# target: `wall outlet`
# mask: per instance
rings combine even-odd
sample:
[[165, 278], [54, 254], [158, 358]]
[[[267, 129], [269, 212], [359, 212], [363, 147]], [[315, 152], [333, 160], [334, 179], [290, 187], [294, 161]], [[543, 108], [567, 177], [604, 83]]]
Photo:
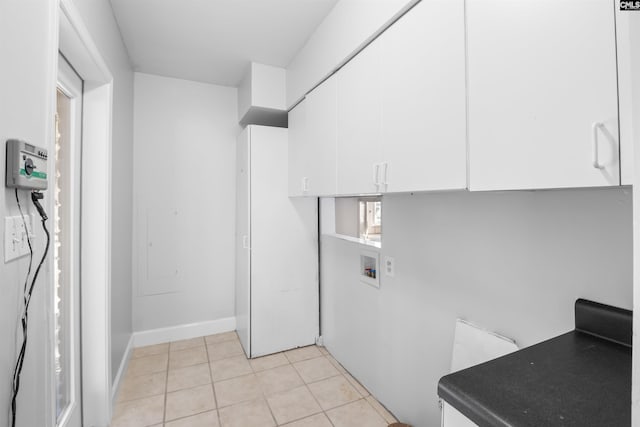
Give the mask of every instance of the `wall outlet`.
[[385, 257], [384, 260], [384, 269], [386, 276], [393, 277], [395, 276], [395, 259], [392, 257]]

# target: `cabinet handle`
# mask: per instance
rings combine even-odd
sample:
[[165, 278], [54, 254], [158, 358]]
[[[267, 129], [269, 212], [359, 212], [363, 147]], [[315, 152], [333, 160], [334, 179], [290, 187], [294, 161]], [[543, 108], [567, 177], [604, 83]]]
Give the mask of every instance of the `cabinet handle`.
[[309, 191], [309, 181], [308, 177], [303, 177], [302, 180], [302, 191], [306, 193], [307, 192]]
[[378, 189], [380, 184], [379, 179], [379, 175], [380, 163], [377, 163], [373, 165], [373, 180], [374, 184], [376, 187], [376, 189]]
[[242, 239], [242, 244], [244, 249], [250, 249], [249, 246], [249, 239], [247, 235], [244, 235]]
[[386, 191], [388, 184], [388, 172], [389, 166], [388, 162], [385, 162], [383, 163], [384, 167], [384, 172], [383, 185], [385, 186], [384, 189]]
[[607, 130], [606, 129], [603, 123], [599, 122], [595, 122], [592, 126], [592, 158], [593, 162], [592, 163], [593, 167], [598, 169], [602, 169], [605, 167], [599, 161], [599, 149], [598, 151], [599, 143], [598, 132], [600, 128], [603, 132]]

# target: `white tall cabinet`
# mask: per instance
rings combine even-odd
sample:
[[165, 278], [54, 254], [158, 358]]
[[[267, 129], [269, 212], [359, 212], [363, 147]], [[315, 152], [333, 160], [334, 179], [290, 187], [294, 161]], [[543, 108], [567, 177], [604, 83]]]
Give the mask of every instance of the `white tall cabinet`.
[[471, 190], [503, 190], [620, 185], [614, 3], [610, 0], [466, 0], [468, 97], [469, 169]]
[[237, 146], [236, 301], [237, 330], [246, 354], [250, 357], [256, 357], [314, 343], [319, 331], [318, 241], [317, 200], [313, 198], [289, 198], [287, 166], [288, 160], [288, 129], [250, 125], [238, 137]]

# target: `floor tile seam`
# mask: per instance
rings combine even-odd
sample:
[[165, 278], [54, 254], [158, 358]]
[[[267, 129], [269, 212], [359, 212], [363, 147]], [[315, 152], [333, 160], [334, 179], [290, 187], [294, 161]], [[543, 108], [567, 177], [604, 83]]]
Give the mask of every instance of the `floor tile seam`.
[[[310, 414], [304, 416], [300, 418], [297, 418], [290, 420], [283, 424], [279, 424], [272, 412], [272, 414], [276, 423], [277, 426], [281, 426], [308, 418], [318, 414], [324, 412], [321, 406], [313, 394], [308, 388], [306, 384], [303, 384], [303, 385], [287, 391], [290, 391], [298, 388], [305, 387], [312, 397], [317, 404], [321, 411]], [[266, 402], [270, 409], [271, 411], [271, 407], [267, 398], [265, 397]], [[280, 394], [279, 393], [274, 393], [276, 394]], [[281, 393], [285, 393], [283, 392], [279, 392]]]
[[200, 362], [202, 363], [197, 363], [192, 365], [184, 366], [176, 368], [170, 368], [168, 369], [168, 373], [170, 372], [174, 372], [180, 370], [184, 370], [198, 366], [205, 365], [209, 365], [209, 363], [207, 362]]
[[148, 357], [157, 356], [165, 354], [168, 354], [168, 349], [165, 351], [164, 351], [156, 353], [142, 355], [138, 355], [138, 356], [132, 354], [131, 359], [132, 360], [137, 360]]
[[140, 374], [129, 374], [128, 372], [127, 376], [134, 378], [147, 375], [157, 374], [163, 372], [163, 370], [154, 370], [154, 371], [142, 373]]
[[[130, 404], [139, 401], [153, 398], [155, 397], [164, 396], [164, 394], [156, 394], [139, 398], [138, 398], [125, 401], [120, 401], [116, 402], [116, 409], [124, 404]], [[113, 419], [118, 418], [114, 416]], [[116, 410], [115, 412], [114, 410], [114, 415], [115, 415]], [[136, 406], [138, 405], [133, 405]], [[154, 425], [156, 424], [151, 424]]]
[[202, 347], [206, 347], [206, 344], [202, 343], [204, 344], [199, 344], [192, 346], [183, 348], [175, 349], [169, 349], [169, 353], [174, 353], [187, 351], [195, 349]]
[[[204, 343], [204, 336], [199, 336], [197, 337], [181, 339], [173, 341], [169, 341], [169, 348], [172, 352], [171, 347], [172, 349], [172, 344], [175, 344], [186, 341], [193, 341], [199, 339], [201, 340], [201, 343]], [[198, 346], [201, 344], [194, 344], [196, 345], [190, 344], [186, 344], [189, 346], [187, 347], [182, 348], [179, 350], [172, 350], [174, 351], [178, 351]]]
[[208, 367], [209, 374], [211, 382], [210, 384], [213, 391], [214, 400], [214, 404], [216, 409], [216, 413], [218, 421], [218, 425], [220, 426], [222, 425], [220, 417], [219, 408], [218, 403], [217, 396], [213, 379], [213, 376], [211, 372], [212, 366], [211, 368], [211, 363], [209, 357], [209, 352], [208, 347], [206, 344], [206, 337], [205, 340], [205, 350], [207, 355]]
[[[161, 393], [156, 393], [144, 396], [132, 398], [124, 400], [120, 399], [120, 398], [116, 400], [116, 405], [118, 405], [122, 403], [126, 403], [133, 402], [139, 400], [155, 397], [165, 394], [166, 394], [166, 390]], [[165, 388], [166, 386], [166, 379], [165, 381]]]
[[[377, 414], [384, 423], [388, 424], [384, 417], [367, 401], [366, 397], [361, 397], [361, 398], [354, 401], [351, 401], [344, 404], [339, 405], [326, 411], [327, 412], [329, 412], [355, 403], [361, 400], [362, 400], [372, 409], [373, 409], [374, 413]], [[329, 418], [328, 413], [327, 416]]]
[[327, 411], [323, 411], [323, 415], [324, 414], [326, 418], [329, 422], [332, 427], [335, 427], [335, 425], [329, 416], [328, 417]]
[[391, 415], [393, 419], [397, 420], [398, 419], [386, 406], [381, 403], [379, 399], [377, 399], [374, 395], [370, 394], [364, 398], [376, 411], [385, 421], [386, 423], [386, 418], [384, 414], [380, 413], [381, 412], [376, 409], [376, 407], [369, 402], [368, 397], [370, 397], [378, 403], [387, 413]]
[[184, 348], [176, 350], [171, 350], [170, 349], [169, 354], [175, 353], [179, 353], [184, 352], [191, 351], [202, 348], [206, 348], [206, 345], [202, 344], [203, 345], [198, 345], [186, 348]]
[[[298, 378], [301, 382], [301, 384], [292, 388], [287, 389], [272, 393], [269, 395], [267, 395], [265, 388], [260, 380], [257, 373], [255, 374], [258, 379], [264, 398], [267, 399], [271, 396], [289, 391], [307, 385], [307, 384], [292, 364], [290, 364], [294, 370], [295, 375], [296, 374]], [[281, 365], [267, 370], [259, 371], [264, 372], [270, 370], [278, 369], [288, 365]]]
[[[307, 384], [305, 382], [305, 386], [307, 390], [314, 400], [320, 409], [321, 413], [324, 413], [324, 410], [322, 406]], [[315, 414], [311, 414], [313, 415], [308, 415], [310, 416], [317, 415]]]
[[[362, 400], [373, 409], [375, 413], [379, 415], [378, 413], [373, 406], [368, 403], [364, 397], [360, 397], [360, 398], [355, 400], [344, 403], [336, 406], [326, 410], [324, 411], [328, 413], [335, 410], [358, 402]], [[381, 417], [383, 420], [385, 419]]]
[[[254, 376], [258, 382], [258, 387], [259, 385], [260, 390], [261, 398], [266, 401], [267, 400], [267, 396], [260, 382], [255, 373], [246, 374], [213, 383], [215, 391], [215, 384], [217, 383], [234, 380], [240, 378], [245, 377]], [[227, 408], [233, 406], [243, 403], [249, 402], [260, 398], [260, 397], [256, 398], [244, 399], [240, 401], [227, 405], [222, 406], [218, 409]]]
[[205, 364], [209, 364], [208, 360], [204, 362], [196, 362], [196, 363], [179, 366], [171, 366], [171, 362], [169, 365], [169, 370], [173, 370], [174, 371], [178, 369], [187, 368], [194, 366]]
[[[309, 358], [303, 359], [293, 362], [288, 359], [288, 357], [287, 356], [287, 360], [289, 360], [291, 364], [294, 364], [304, 362], [321, 358], [326, 358], [326, 356], [321, 354], [318, 356], [314, 356]], [[331, 363], [331, 362], [327, 359], [328, 362]], [[286, 358], [286, 353], [285, 356]]]
[[[266, 392], [262, 386], [262, 382], [261, 382], [259, 377], [258, 376], [259, 373], [263, 373], [270, 370], [273, 370], [281, 368], [286, 366], [288, 365], [282, 365], [276, 367], [261, 371], [257, 373], [254, 373], [258, 379], [261, 385], [261, 388], [266, 397]], [[302, 385], [306, 385], [306, 383], [297, 370], [296, 368], [291, 365], [296, 375], [301, 382], [301, 384], [292, 388], [293, 389], [301, 387]], [[276, 392], [274, 393], [271, 394], [277, 394], [281, 392]], [[282, 392], [287, 391], [289, 390], [283, 390]]]
[[310, 414], [304, 416], [300, 418], [297, 418], [290, 420], [283, 424], [278, 424], [276, 419], [276, 426], [280, 427], [281, 426], [285, 426], [289, 424], [309, 418], [323, 413], [322, 409], [318, 412], [317, 412]]
[[[356, 389], [352, 386], [358, 397], [357, 399], [346, 402], [327, 409], [323, 408], [319, 401], [318, 402], [323, 410], [325, 412], [333, 410], [333, 409], [353, 403], [359, 400], [366, 400], [366, 397], [361, 395], [361, 393]], [[312, 395], [313, 395], [315, 399], [316, 397], [310, 387], [309, 389]], [[322, 380], [312, 384], [315, 384], [320, 382], [325, 380]], [[331, 377], [331, 378], [335, 378], [338, 376], [333, 376], [335, 377]], [[311, 385], [311, 384], [307, 384], [307, 386]], [[346, 378], [344, 379], [348, 382]]]
[[[275, 366], [264, 369], [259, 370], [255, 370], [255, 369], [251, 363], [252, 360], [257, 360], [255, 359], [247, 359], [251, 368], [255, 374], [278, 368], [289, 365], [293, 366], [293, 364], [285, 357], [285, 361], [286, 359], [287, 363], [280, 365]], [[283, 354], [281, 353], [273, 353], [276, 354]]]
[[301, 361], [293, 363], [291, 363], [298, 372], [298, 367], [295, 365], [300, 363], [309, 361], [319, 359], [322, 357], [325, 358], [330, 365], [340, 373], [340, 371], [332, 364], [330, 360], [328, 360], [325, 356], [321, 356], [321, 357], [311, 358], [313, 359], [308, 359]]
[[235, 357], [244, 356], [244, 353], [236, 353], [238, 354], [234, 354], [226, 356], [221, 358], [211, 359], [210, 355], [209, 357], [209, 363], [215, 362], [228, 359]]
[[275, 425], [278, 426], [280, 425], [273, 412], [273, 410], [270, 405], [267, 397], [263, 389], [263, 393], [262, 399], [266, 404], [271, 416], [273, 420]]
[[[337, 373], [339, 374], [332, 375], [321, 379], [308, 382], [305, 381], [305, 384], [309, 385], [314, 384], [333, 378], [340, 376], [344, 376], [345, 375], [339, 372]], [[347, 378], [345, 376], [345, 380], [348, 382], [349, 382]], [[361, 393], [358, 392], [359, 396]]]
[[170, 352], [167, 357], [166, 375], [165, 378], [164, 396], [163, 409], [163, 421], [162, 423], [163, 427], [166, 420], [167, 402], [168, 390], [169, 374], [169, 370]]
[[245, 356], [244, 353], [241, 353], [233, 355], [228, 356], [223, 358], [211, 360], [209, 357], [208, 347], [207, 350], [207, 355], [208, 363], [218, 362], [220, 361], [238, 357], [241, 356]]
[[217, 409], [206, 409], [208, 410], [203, 410], [199, 412], [195, 412], [188, 415], [178, 417], [173, 419], [167, 420], [163, 423], [168, 423], [173, 422], [200, 415], [209, 412], [216, 411], [217, 413]]
[[239, 338], [233, 338], [221, 341], [220, 341], [209, 343], [206, 339], [207, 336], [203, 336], [203, 337], [205, 340], [205, 345], [212, 345], [227, 342], [239, 340]]

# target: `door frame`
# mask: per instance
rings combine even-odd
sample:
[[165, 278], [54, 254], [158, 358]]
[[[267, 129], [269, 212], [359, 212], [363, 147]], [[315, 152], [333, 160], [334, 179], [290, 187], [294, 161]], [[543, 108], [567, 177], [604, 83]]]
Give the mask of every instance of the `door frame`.
[[[83, 82], [80, 78], [64, 59], [58, 56], [58, 64], [57, 87], [58, 91], [68, 98], [70, 107], [69, 114], [70, 124], [67, 137], [70, 144], [67, 148], [68, 169], [64, 171], [69, 184], [67, 188], [61, 190], [69, 192], [65, 197], [68, 204], [67, 226], [69, 230], [61, 230], [64, 240], [63, 249], [70, 258], [66, 260], [69, 265], [64, 265], [60, 268], [65, 273], [66, 283], [70, 285], [69, 292], [64, 294], [65, 325], [70, 332], [65, 332], [69, 341], [65, 343], [67, 347], [64, 355], [67, 369], [70, 373], [68, 386], [70, 399], [69, 404], [57, 419], [59, 427], [80, 426], [82, 421], [82, 401], [81, 326], [80, 321], [81, 311], [80, 298], [81, 294], [80, 269], [80, 243], [81, 229], [80, 225], [81, 217], [80, 205], [81, 201], [82, 111]], [[54, 169], [58, 170], [58, 157], [54, 156]], [[54, 272], [54, 279], [53, 283], [55, 288], [55, 259], [52, 264]], [[55, 230], [53, 230], [53, 240], [55, 245]], [[52, 183], [52, 189], [58, 187]], [[52, 215], [55, 223], [56, 216]], [[54, 297], [57, 291], [53, 291]]]
[[[59, 0], [58, 25], [54, 30], [59, 50], [84, 80], [82, 135], [83, 142], [81, 184], [81, 268], [80, 281], [88, 291], [81, 293], [81, 340], [83, 344], [81, 360], [82, 364], [82, 407], [83, 426], [106, 426], [110, 423], [112, 411], [111, 336], [111, 177], [113, 76], [92, 38], [76, 7], [71, 0]], [[55, 394], [55, 373], [53, 367], [53, 358], [49, 361], [50, 401]], [[53, 349], [53, 333], [51, 333], [49, 347]], [[54, 271], [49, 271], [52, 284]], [[49, 302], [53, 305], [53, 295]], [[53, 316], [53, 309], [48, 315]]]

